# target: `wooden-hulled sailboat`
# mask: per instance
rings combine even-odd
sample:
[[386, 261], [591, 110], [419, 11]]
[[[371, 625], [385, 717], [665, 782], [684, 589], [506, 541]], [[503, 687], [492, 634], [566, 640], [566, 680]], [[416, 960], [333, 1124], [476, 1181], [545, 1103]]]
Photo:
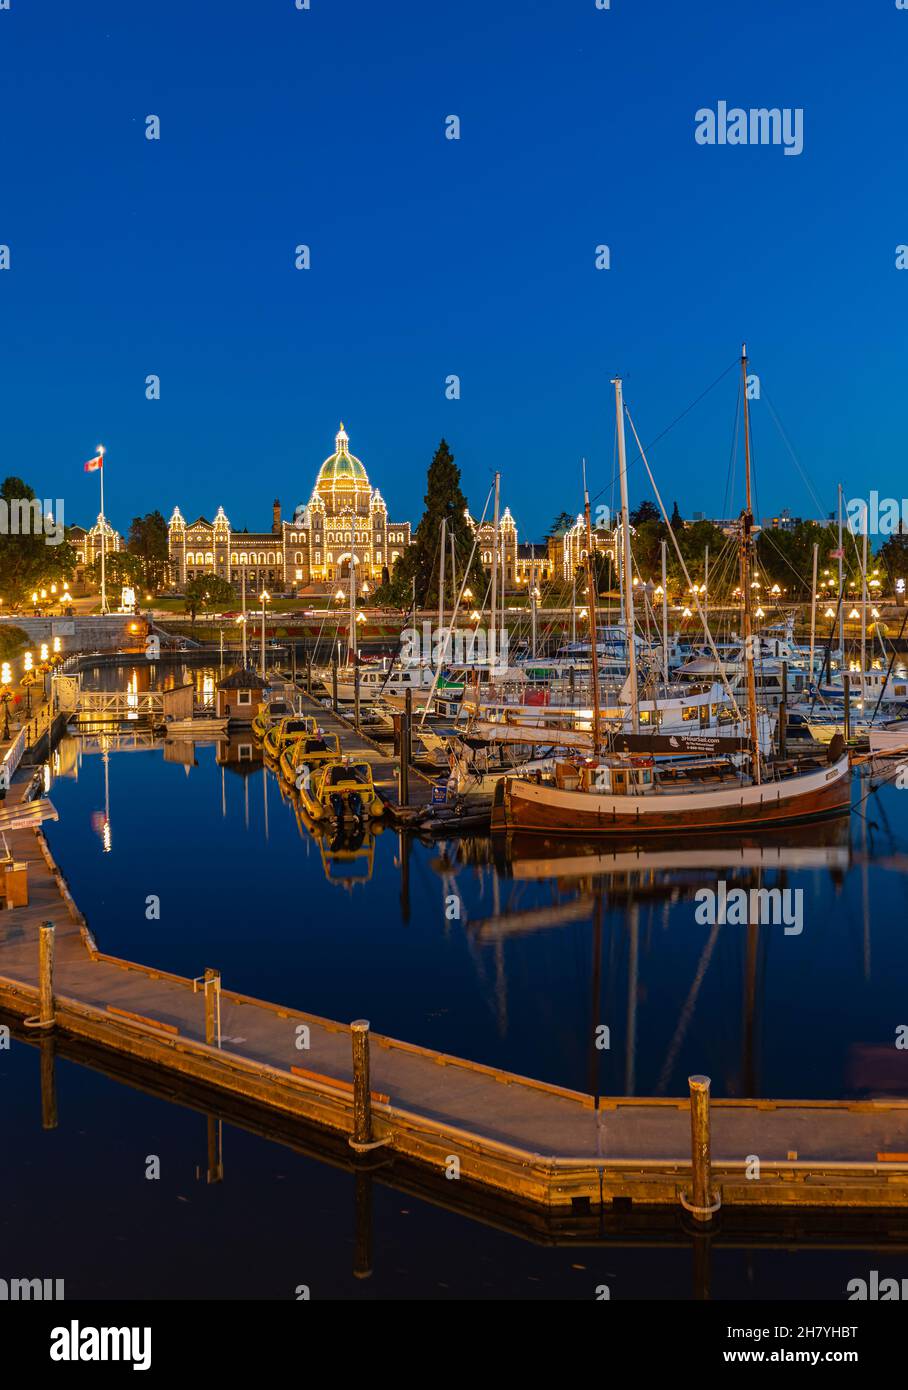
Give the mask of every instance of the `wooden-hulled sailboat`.
[[[741, 360], [744, 407], [746, 502], [741, 518], [740, 555], [744, 647], [747, 669], [747, 753], [743, 768], [727, 760], [704, 759], [687, 766], [656, 768], [652, 754], [603, 751], [596, 663], [592, 664], [593, 702], [593, 757], [557, 763], [554, 784], [511, 777], [497, 786], [492, 815], [492, 831], [534, 831], [560, 835], [633, 833], [640, 834], [773, 827], [841, 813], [850, 806], [850, 761], [841, 738], [832, 742], [824, 759], [763, 763], [759, 746], [750, 581], [753, 528], [749, 418], [746, 384], [747, 362], [745, 347]], [[614, 380], [615, 387], [623, 533], [626, 539], [625, 574], [630, 575], [624, 412], [621, 380]], [[589, 495], [584, 479], [584, 496], [592, 632], [596, 630], [596, 597]], [[633, 590], [629, 581], [624, 586], [627, 631], [633, 631]], [[633, 724], [636, 733], [636, 687], [630, 682]]]

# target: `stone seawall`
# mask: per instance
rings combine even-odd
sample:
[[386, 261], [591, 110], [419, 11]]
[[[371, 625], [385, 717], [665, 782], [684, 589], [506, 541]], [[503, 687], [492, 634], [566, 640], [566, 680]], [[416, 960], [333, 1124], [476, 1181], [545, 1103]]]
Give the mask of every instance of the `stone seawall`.
[[30, 642], [38, 649], [43, 642], [51, 646], [54, 637], [60, 637], [63, 656], [76, 652], [111, 651], [126, 647], [143, 646], [148, 626], [145, 617], [119, 615], [78, 615], [71, 617], [38, 617], [26, 615], [14, 615], [0, 619], [0, 623], [19, 628], [27, 634]]

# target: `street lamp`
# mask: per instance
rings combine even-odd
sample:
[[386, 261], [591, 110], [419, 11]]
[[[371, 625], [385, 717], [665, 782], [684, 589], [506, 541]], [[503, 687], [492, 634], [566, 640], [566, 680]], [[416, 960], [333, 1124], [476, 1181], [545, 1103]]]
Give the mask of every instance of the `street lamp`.
[[3, 741], [9, 741], [10, 737], [9, 718], [9, 704], [13, 696], [11, 667], [9, 662], [3, 662], [0, 668], [0, 698], [4, 706], [4, 723], [2, 737]]
[[261, 594], [262, 606], [261, 633], [261, 674], [264, 681], [265, 678], [265, 626], [266, 604], [270, 599], [270, 595], [263, 589]]
[[31, 688], [36, 682], [37, 678], [34, 674], [33, 670], [34, 664], [32, 653], [27, 651], [24, 657], [24, 673], [20, 683], [26, 691], [26, 715], [30, 718], [31, 710]]

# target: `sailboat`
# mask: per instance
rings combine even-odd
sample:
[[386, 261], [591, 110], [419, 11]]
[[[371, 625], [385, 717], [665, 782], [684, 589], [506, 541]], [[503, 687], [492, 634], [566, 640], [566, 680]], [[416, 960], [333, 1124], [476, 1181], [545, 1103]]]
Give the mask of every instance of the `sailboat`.
[[[841, 737], [832, 740], [823, 759], [763, 761], [759, 741], [750, 578], [754, 527], [751, 494], [751, 460], [746, 347], [742, 349], [746, 501], [740, 524], [739, 555], [743, 601], [743, 649], [745, 655], [748, 735], [744, 759], [714, 755], [659, 767], [644, 737], [624, 739], [625, 752], [603, 748], [596, 663], [592, 664], [593, 704], [593, 757], [557, 762], [553, 782], [509, 777], [496, 787], [492, 813], [492, 833], [519, 830], [562, 835], [684, 833], [733, 828], [739, 830], [784, 825], [844, 812], [850, 806], [850, 759]], [[614, 379], [626, 575], [631, 573], [622, 382]], [[590, 605], [595, 630], [596, 587], [594, 577], [589, 494], [584, 478]], [[629, 644], [629, 688], [634, 736], [639, 734], [634, 644]], [[633, 586], [623, 585], [627, 631], [634, 631]], [[655, 490], [664, 517], [666, 512]]]

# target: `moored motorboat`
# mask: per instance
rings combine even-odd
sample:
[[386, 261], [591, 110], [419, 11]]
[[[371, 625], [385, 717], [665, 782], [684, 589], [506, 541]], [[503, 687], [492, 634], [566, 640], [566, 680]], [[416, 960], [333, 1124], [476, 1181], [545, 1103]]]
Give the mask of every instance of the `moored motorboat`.
[[275, 760], [279, 759], [283, 750], [303, 736], [318, 734], [317, 722], [314, 716], [291, 714], [282, 717], [270, 726], [263, 736], [263, 749], [266, 755]]
[[342, 754], [338, 735], [315, 731], [303, 735], [283, 748], [279, 761], [280, 772], [285, 783], [290, 786], [299, 789], [303, 781], [309, 778], [315, 769], [328, 763], [340, 760]]
[[378, 796], [373, 782], [371, 766], [368, 762], [343, 759], [318, 768], [298, 788], [301, 804], [309, 816], [316, 821], [333, 820], [339, 823], [359, 821], [380, 817], [384, 811], [384, 804]]
[[266, 733], [278, 720], [293, 714], [293, 710], [290, 704], [284, 699], [279, 697], [266, 699], [260, 703], [256, 714], [252, 721], [251, 727], [254, 734], [260, 739], [264, 739]]

